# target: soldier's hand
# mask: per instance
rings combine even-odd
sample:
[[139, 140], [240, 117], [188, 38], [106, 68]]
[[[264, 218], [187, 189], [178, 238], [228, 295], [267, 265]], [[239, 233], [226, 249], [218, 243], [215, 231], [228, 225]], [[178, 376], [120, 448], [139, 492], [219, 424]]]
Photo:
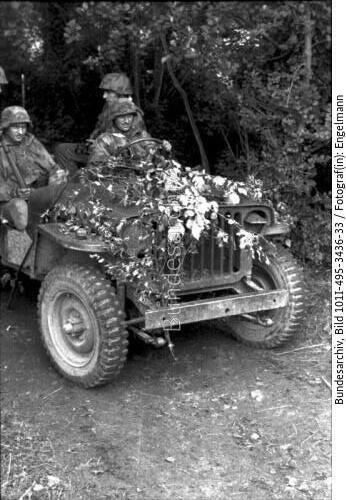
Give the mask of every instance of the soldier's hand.
[[31, 190], [30, 188], [17, 188], [16, 193], [16, 197], [26, 200], [29, 198]]
[[89, 155], [91, 153], [93, 148], [96, 141], [97, 140], [93, 139], [87, 138], [85, 142], [85, 151], [84, 149], [83, 154], [85, 154]]
[[162, 146], [165, 151], [170, 152], [172, 150], [172, 146], [170, 142], [166, 140], [163, 140], [162, 142]]
[[63, 183], [67, 181], [67, 175], [66, 171], [62, 169], [57, 169], [49, 178], [49, 184], [59, 184]]

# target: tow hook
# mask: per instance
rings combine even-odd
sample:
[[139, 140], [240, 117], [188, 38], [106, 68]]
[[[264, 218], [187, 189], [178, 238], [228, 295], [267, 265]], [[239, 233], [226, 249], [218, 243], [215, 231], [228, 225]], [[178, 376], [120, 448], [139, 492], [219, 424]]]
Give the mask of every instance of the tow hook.
[[264, 288], [259, 285], [256, 283], [250, 278], [249, 277], [245, 277], [243, 280], [247, 286], [249, 286], [252, 290], [257, 291], [264, 291]]
[[255, 324], [266, 327], [269, 327], [273, 325], [273, 320], [270, 318], [260, 318], [258, 314], [256, 316], [252, 316], [254, 315], [244, 313], [244, 314], [241, 315], [241, 317]]
[[[270, 318], [261, 318], [259, 314], [257, 313], [254, 317], [254, 315], [243, 313], [241, 317], [252, 323], [257, 324], [264, 327], [269, 327], [273, 325], [273, 320]], [[255, 282], [249, 277], [245, 277], [243, 280], [248, 287], [255, 291], [261, 292], [259, 291], [264, 291], [264, 287], [262, 287]]]
[[162, 337], [154, 337], [150, 335], [142, 329], [137, 328], [133, 326], [130, 326], [129, 329], [139, 338], [146, 343], [158, 348], [162, 347], [166, 344], [166, 340]]

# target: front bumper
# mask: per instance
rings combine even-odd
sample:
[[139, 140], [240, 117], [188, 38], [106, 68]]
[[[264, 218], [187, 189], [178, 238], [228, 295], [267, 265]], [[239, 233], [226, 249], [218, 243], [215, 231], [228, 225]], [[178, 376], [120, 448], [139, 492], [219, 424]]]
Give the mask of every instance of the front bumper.
[[286, 306], [288, 302], [288, 291], [283, 289], [263, 292], [253, 292], [245, 294], [234, 295], [223, 298], [198, 300], [184, 303], [178, 303], [165, 308], [154, 310], [149, 310], [145, 312], [145, 329], [151, 329], [162, 328], [168, 330], [179, 330], [180, 325], [190, 323], [248, 313], [279, 308]]

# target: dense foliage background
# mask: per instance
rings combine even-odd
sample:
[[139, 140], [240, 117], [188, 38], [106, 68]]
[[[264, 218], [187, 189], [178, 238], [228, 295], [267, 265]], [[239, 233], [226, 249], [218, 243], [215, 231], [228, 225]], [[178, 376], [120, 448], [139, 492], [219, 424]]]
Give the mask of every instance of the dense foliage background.
[[0, 7], [0, 61], [10, 82], [0, 105], [21, 104], [21, 73], [26, 77], [26, 106], [33, 119], [36, 135], [51, 148], [55, 142], [83, 140], [90, 134], [103, 104], [98, 86], [101, 78], [106, 72], [125, 71], [133, 82], [135, 102], [144, 110], [147, 127], [153, 136], [170, 139], [176, 156], [184, 164], [194, 165], [201, 164], [210, 171], [241, 180], [251, 173], [262, 179], [278, 210], [289, 210], [295, 221], [292, 243], [293, 252], [301, 258], [324, 264], [330, 261], [330, 170], [331, 36], [331, 5], [330, 1], [250, 2], [1, 2]]

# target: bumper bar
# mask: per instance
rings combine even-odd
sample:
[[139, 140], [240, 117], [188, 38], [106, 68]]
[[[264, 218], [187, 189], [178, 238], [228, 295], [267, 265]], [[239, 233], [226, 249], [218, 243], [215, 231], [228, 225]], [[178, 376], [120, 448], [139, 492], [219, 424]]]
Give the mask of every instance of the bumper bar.
[[179, 330], [181, 324], [213, 319], [253, 312], [274, 309], [284, 307], [288, 302], [288, 290], [276, 290], [265, 292], [257, 292], [235, 295], [220, 299], [206, 299], [174, 304], [169, 307], [163, 308], [156, 310], [149, 310], [145, 312], [145, 329], [149, 329], [162, 328], [170, 330]]

